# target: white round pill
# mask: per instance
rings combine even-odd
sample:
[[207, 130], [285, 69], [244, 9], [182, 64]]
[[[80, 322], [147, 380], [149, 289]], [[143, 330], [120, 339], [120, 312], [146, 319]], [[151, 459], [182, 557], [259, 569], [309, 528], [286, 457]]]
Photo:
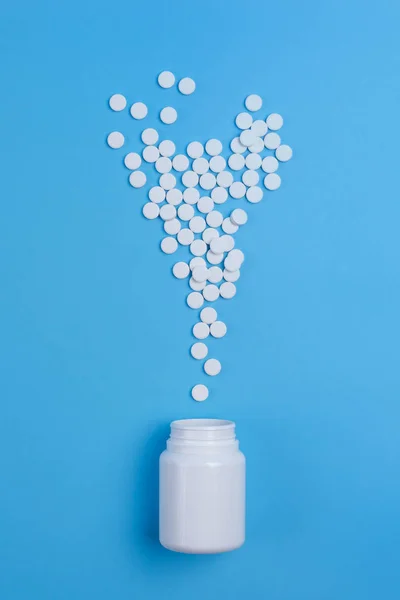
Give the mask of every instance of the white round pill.
[[195, 291], [202, 291], [206, 285], [206, 281], [201, 282], [197, 282], [192, 276], [189, 281], [189, 287]]
[[262, 99], [259, 95], [255, 94], [250, 94], [245, 100], [245, 105], [247, 109], [253, 112], [260, 110], [262, 106]]
[[156, 160], [155, 167], [158, 172], [164, 174], [162, 173], [167, 173], [171, 171], [172, 167], [172, 161], [167, 157], [161, 157]]
[[192, 276], [189, 280], [189, 287], [196, 292], [202, 292], [206, 286], [207, 284], [207, 280], [203, 281], [196, 281]]
[[206, 267], [206, 260], [205, 262], [204, 258], [199, 257], [196, 257], [191, 259], [189, 265], [191, 270], [193, 271], [196, 267], [201, 266]]
[[235, 245], [235, 241], [233, 237], [232, 236], [228, 234], [229, 235], [223, 235], [221, 236], [221, 240], [223, 247], [223, 251], [225, 252], [229, 252], [233, 249]]
[[224, 269], [223, 274], [224, 279], [229, 282], [234, 282], [238, 280], [240, 276], [240, 269], [239, 269], [235, 271], [229, 271], [226, 269]]
[[193, 205], [197, 203], [200, 197], [200, 193], [199, 190], [193, 187], [188, 187], [190, 188], [185, 189], [183, 193], [183, 197], [184, 201], [188, 204]]
[[188, 204], [183, 204], [179, 206], [178, 211], [178, 217], [183, 221], [190, 221], [194, 215], [194, 207]]
[[198, 184], [199, 180], [199, 178], [198, 174], [193, 171], [189, 170], [185, 172], [184, 172], [182, 176], [182, 182], [184, 186], [190, 188], [190, 187], [194, 187]]
[[253, 142], [250, 146], [249, 144], [248, 150], [252, 153], [259, 153], [263, 151], [264, 147], [264, 142], [262, 138], [260, 137], [256, 137], [254, 143]]
[[223, 171], [217, 174], [217, 182], [220, 187], [224, 188], [228, 188], [233, 182], [233, 175], [228, 171]]
[[161, 207], [160, 212], [160, 217], [165, 221], [173, 219], [176, 217], [176, 207], [170, 204], [166, 204]]
[[275, 157], [271, 156], [268, 156], [263, 159], [262, 164], [262, 170], [267, 173], [272, 173], [276, 171], [278, 169], [279, 165], [278, 161]]
[[216, 359], [209, 359], [205, 362], [204, 367], [204, 371], [210, 376], [215, 376], [219, 374], [221, 370], [221, 362]]
[[210, 190], [214, 188], [216, 185], [216, 178], [214, 174], [210, 173], [206, 173], [202, 175], [201, 174], [199, 183], [202, 188], [206, 190]]
[[166, 196], [166, 192], [165, 191], [162, 187], [158, 186], [155, 186], [150, 189], [148, 194], [151, 201], [157, 204], [158, 204], [164, 201]]
[[208, 389], [205, 385], [201, 384], [196, 384], [192, 389], [192, 396], [194, 400], [200, 402], [204, 401], [208, 398], [209, 394], [209, 390]]
[[207, 251], [207, 244], [201, 239], [196, 239], [191, 243], [190, 248], [191, 253], [195, 256], [203, 256]]
[[267, 149], [275, 150], [280, 145], [281, 141], [281, 139], [279, 135], [275, 133], [267, 133], [267, 134], [264, 138], [264, 144]]
[[165, 157], [172, 157], [176, 150], [176, 147], [174, 143], [170, 140], [164, 140], [159, 144], [158, 148], [161, 155]]
[[144, 173], [140, 171], [134, 171], [130, 174], [129, 178], [129, 182], [132, 187], [136, 188], [140, 188], [144, 186], [147, 180], [145, 173]]
[[292, 157], [293, 153], [292, 148], [288, 145], [281, 145], [275, 150], [275, 155], [278, 160], [282, 162], [286, 162], [289, 161]]
[[189, 282], [189, 286], [192, 290], [197, 291], [202, 291], [206, 285], [206, 280], [202, 282], [198, 282], [192, 277], [190, 277]]
[[198, 360], [204, 359], [207, 356], [208, 352], [208, 347], [202, 342], [197, 342], [192, 345], [190, 350], [192, 357]]
[[167, 203], [177, 206], [181, 204], [183, 195], [181, 191], [182, 190], [180, 190], [176, 188], [171, 188], [173, 189], [168, 190], [166, 196]]
[[200, 339], [206, 339], [209, 335], [209, 327], [206, 323], [202, 322], [199, 322], [194, 325], [192, 332], [195, 338]]
[[248, 216], [245, 210], [238, 208], [233, 210], [230, 216], [230, 218], [235, 225], [241, 226], [247, 223], [248, 217]]
[[116, 149], [120, 148], [124, 145], [125, 139], [122, 133], [117, 131], [114, 131], [109, 134], [107, 138], [107, 143], [111, 148]]
[[210, 264], [217, 265], [221, 263], [223, 261], [224, 255], [223, 253], [219, 254], [215, 254], [210, 249], [207, 253], [207, 260]]
[[209, 164], [210, 170], [216, 173], [218, 173], [224, 170], [226, 166], [226, 159], [219, 155], [218, 156], [214, 156], [210, 159]]
[[177, 111], [173, 107], [167, 107], [163, 108], [160, 112], [160, 119], [163, 123], [168, 124], [170, 124], [174, 123], [177, 119]]
[[213, 253], [216, 254], [220, 254], [224, 252], [225, 250], [225, 246], [223, 240], [218, 236], [211, 240], [210, 244], [210, 248]]
[[160, 210], [158, 205], [153, 203], [154, 202], [147, 202], [143, 207], [142, 211], [144, 216], [148, 219], [154, 219], [158, 217], [159, 215]]
[[211, 227], [214, 228], [221, 226], [221, 225], [223, 221], [223, 216], [221, 212], [214, 210], [213, 210], [207, 214], [206, 219], [207, 224]]
[[234, 283], [230, 282], [225, 282], [220, 286], [219, 290], [221, 296], [226, 299], [230, 299], [234, 297], [236, 293], [236, 287]]
[[216, 229], [212, 228], [208, 228], [206, 229], [205, 229], [202, 235], [202, 239], [208, 244], [210, 244], [212, 239], [219, 237], [219, 233]]
[[192, 167], [193, 171], [194, 171], [200, 175], [207, 173], [209, 169], [209, 164], [208, 160], [203, 157], [201, 157], [194, 160], [193, 163]]
[[125, 109], [127, 102], [125, 97], [121, 94], [115, 94], [111, 96], [109, 100], [109, 104], [110, 108], [114, 111], [121, 111]]
[[235, 249], [230, 251], [228, 256], [232, 258], [233, 258], [240, 263], [240, 266], [243, 262], [245, 257], [244, 258], [244, 253], [239, 249]]
[[174, 218], [173, 219], [165, 221], [164, 226], [164, 231], [169, 235], [175, 235], [179, 232], [181, 228], [181, 224], [179, 220], [180, 219]]
[[208, 275], [207, 277], [209, 282], [215, 284], [220, 282], [222, 280], [223, 276], [223, 272], [221, 268], [217, 266], [213, 266], [208, 269]]
[[167, 254], [171, 254], [175, 252], [178, 248], [178, 244], [175, 238], [171, 237], [165, 237], [161, 242], [161, 248], [163, 252]]
[[242, 180], [245, 185], [249, 187], [256, 186], [259, 181], [259, 174], [254, 170], [246, 170], [242, 175]]
[[227, 327], [225, 323], [221, 321], [216, 321], [210, 325], [210, 332], [213, 337], [216, 338], [221, 338], [225, 336], [227, 332]]
[[187, 228], [183, 228], [178, 232], [177, 236], [178, 242], [182, 245], [188, 246], [189, 245], [193, 242], [194, 238], [194, 234], [191, 230]]
[[262, 189], [258, 186], [254, 186], [247, 189], [246, 196], [247, 200], [251, 203], [257, 203], [261, 201], [263, 197], [263, 193]]
[[169, 71], [162, 71], [158, 76], [158, 84], [163, 88], [170, 88], [174, 85], [175, 81], [175, 77], [173, 73]]
[[186, 150], [189, 157], [194, 158], [192, 159], [198, 158], [202, 156], [204, 152], [204, 148], [202, 144], [198, 141], [194, 141], [194, 142], [189, 143]]
[[207, 279], [205, 279], [201, 281], [196, 280], [193, 276], [195, 269], [192, 271], [192, 275], [189, 280], [189, 285], [192, 290], [197, 291], [202, 291], [206, 285], [207, 283]]
[[179, 154], [174, 157], [172, 161], [173, 167], [176, 171], [181, 172], [185, 171], [188, 169], [189, 165], [189, 160], [186, 156], [182, 154]]
[[240, 170], [244, 167], [245, 161], [245, 157], [241, 154], [233, 154], [228, 158], [228, 163], [229, 167], [233, 170]]
[[195, 281], [197, 280], [193, 278], [195, 277], [191, 277], [189, 280], [189, 287], [190, 287], [196, 292], [201, 292], [205, 288], [207, 284], [207, 280], [206, 279], [203, 281]]
[[246, 146], [245, 146], [240, 142], [240, 138], [238, 137], [234, 137], [236, 138], [233, 138], [230, 144], [230, 147], [232, 151], [236, 154], [241, 154], [245, 152], [246, 150]]
[[202, 293], [204, 297], [207, 301], [213, 302], [214, 301], [218, 298], [220, 294], [220, 290], [217, 286], [213, 284], [208, 284], [210, 285], [206, 285]]
[[165, 173], [163, 174], [162, 174], [159, 180], [160, 185], [163, 189], [168, 190], [173, 189], [176, 185], [176, 179], [174, 175], [170, 173]]
[[224, 262], [224, 266], [227, 271], [229, 271], [233, 272], [239, 270], [241, 266], [242, 262], [238, 257], [228, 255], [225, 260]]
[[146, 162], [151, 163], [152, 163], [156, 162], [159, 157], [159, 151], [157, 147], [155, 146], [146, 146], [143, 150], [142, 152], [143, 158]]
[[143, 143], [150, 146], [156, 144], [159, 138], [159, 135], [157, 131], [153, 128], [148, 128], [144, 130], [143, 129], [141, 136]]
[[251, 127], [251, 131], [257, 136], [260, 137], [264, 136], [267, 132], [268, 131], [268, 127], [265, 121], [261, 120], [258, 120], [254, 121]]
[[[236, 125], [239, 129], [246, 130], [250, 128], [252, 124], [253, 120], [253, 118], [250, 114], [246, 112], [241, 112], [243, 113], [238, 114], [235, 120]], [[241, 143], [244, 143], [241, 141], [240, 139]]]
[[277, 189], [280, 187], [281, 183], [281, 179], [279, 175], [275, 173], [272, 173], [265, 176], [264, 181], [264, 185], [267, 189], [272, 191]]
[[190, 308], [197, 309], [201, 307], [204, 303], [204, 299], [203, 295], [199, 292], [191, 292], [187, 297], [187, 303]]
[[204, 282], [207, 280], [208, 276], [208, 270], [206, 266], [198, 266], [193, 269], [192, 274], [193, 279], [197, 282]]
[[225, 218], [222, 224], [222, 228], [224, 232], [231, 235], [232, 234], [236, 233], [238, 230], [238, 226], [233, 223], [232, 222], [229, 218]]
[[203, 232], [206, 227], [206, 222], [204, 218], [200, 216], [195, 216], [190, 220], [189, 224], [189, 228], [195, 233], [199, 233]]
[[214, 203], [212, 199], [208, 197], [204, 196], [198, 200], [197, 205], [198, 210], [203, 213], [206, 214], [210, 212], [214, 209]]
[[255, 143], [256, 139], [256, 137], [252, 131], [250, 130], [244, 130], [240, 135], [240, 141], [244, 146], [248, 147]]
[[268, 128], [274, 131], [279, 130], [283, 125], [283, 119], [281, 115], [277, 113], [273, 113], [268, 116], [266, 121]]
[[124, 163], [127, 168], [131, 170], [134, 170], [140, 167], [142, 161], [140, 155], [134, 152], [131, 152], [126, 155], [124, 159]]
[[184, 190], [183, 195], [184, 202], [191, 205], [194, 205], [199, 201], [200, 197], [200, 193], [198, 189], [194, 188], [191, 187]]
[[217, 312], [214, 308], [210, 307], [206, 307], [201, 310], [200, 314], [200, 318], [202, 322], [207, 324], [209, 325], [217, 320]]
[[222, 204], [226, 201], [228, 197], [228, 193], [226, 189], [222, 187], [216, 186], [211, 192], [211, 197], [215, 204]]
[[185, 77], [180, 80], [178, 84], [178, 88], [181, 93], [185, 95], [189, 95], [193, 93], [195, 91], [196, 85], [193, 79], [188, 77]]
[[[245, 186], [242, 182], [236, 181], [230, 186], [229, 191], [230, 196], [233, 198], [239, 199], [245, 196], [246, 191], [246, 187]], [[242, 179], [244, 175], [245, 174], [243, 174]]]
[[189, 265], [183, 261], [179, 261], [181, 262], [178, 262], [174, 265], [172, 270], [174, 275], [177, 279], [184, 279], [189, 275], [190, 271]]
[[148, 113], [148, 109], [146, 105], [141, 102], [137, 102], [132, 105], [130, 109], [130, 113], [133, 118], [137, 120], [140, 120], [146, 117]]
[[245, 163], [247, 168], [253, 170], [258, 170], [262, 163], [262, 159], [259, 154], [255, 153], [251, 153], [246, 156]]
[[221, 142], [217, 139], [211, 139], [206, 142], [205, 149], [207, 153], [211, 156], [215, 156], [220, 154], [222, 151], [223, 147]]

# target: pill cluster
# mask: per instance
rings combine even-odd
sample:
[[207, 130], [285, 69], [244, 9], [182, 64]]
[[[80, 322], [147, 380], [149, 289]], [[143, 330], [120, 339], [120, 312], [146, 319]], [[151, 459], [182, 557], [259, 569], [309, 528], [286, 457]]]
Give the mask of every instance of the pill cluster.
[[[210, 139], [205, 143], [194, 141], [188, 144], [185, 153], [178, 153], [172, 140], [159, 140], [159, 134], [155, 128], [145, 128], [140, 135], [144, 146], [140, 153], [130, 152], [124, 156], [125, 167], [130, 170], [129, 183], [133, 188], [141, 188], [148, 182], [145, 173], [139, 169], [143, 161], [153, 164], [159, 176], [158, 183], [148, 190], [148, 200], [142, 208], [143, 216], [150, 220], [161, 218], [166, 235], [161, 241], [161, 250], [166, 254], [172, 254], [181, 246], [188, 247], [193, 258], [187, 262], [180, 261], [173, 266], [172, 273], [178, 279], [187, 279], [190, 289], [186, 301], [190, 308], [200, 310], [200, 321], [193, 326], [193, 336], [199, 340], [204, 340], [210, 335], [215, 338], [222, 338], [227, 332], [227, 325], [219, 319], [216, 310], [209, 306], [202, 308], [205, 302], [214, 303], [218, 298], [231, 299], [236, 295], [236, 285], [244, 259], [244, 253], [235, 247], [234, 235], [248, 220], [247, 211], [236, 207], [227, 214], [217, 209], [229, 199], [237, 200], [244, 198], [251, 204], [260, 203], [264, 194], [260, 181], [261, 171], [265, 190], [276, 191], [282, 183], [277, 171], [280, 163], [288, 162], [292, 156], [292, 147], [282, 143], [278, 132], [284, 124], [281, 115], [273, 113], [262, 119], [254, 119], [252, 114], [261, 110], [263, 102], [259, 95], [251, 94], [244, 100], [246, 111], [238, 114], [234, 120], [238, 131], [229, 144], [231, 152], [226, 159], [223, 155], [223, 144], [217, 139]], [[208, 346], [202, 341], [192, 344], [191, 355], [198, 360], [205, 360], [203, 367], [206, 375], [215, 376], [221, 371], [221, 364], [216, 358], [208, 358]], [[176, 109], [168, 105], [159, 112], [160, 121], [168, 125], [174, 123], [178, 117]], [[130, 109], [131, 116], [138, 121], [148, 116], [148, 107], [142, 102], [135, 102]], [[175, 74], [164, 70], [157, 78], [159, 86], [166, 89], [173, 87], [176, 82]], [[123, 111], [127, 105], [127, 99], [121, 94], [113, 94], [108, 103], [113, 111]], [[179, 92], [185, 95], [192, 94], [196, 88], [194, 80], [185, 76], [177, 84]], [[112, 148], [121, 148], [126, 141], [122, 132], [114, 131], [107, 136], [107, 143]], [[192, 387], [192, 397], [197, 401], [204, 401], [210, 393], [205, 385], [199, 384]]]

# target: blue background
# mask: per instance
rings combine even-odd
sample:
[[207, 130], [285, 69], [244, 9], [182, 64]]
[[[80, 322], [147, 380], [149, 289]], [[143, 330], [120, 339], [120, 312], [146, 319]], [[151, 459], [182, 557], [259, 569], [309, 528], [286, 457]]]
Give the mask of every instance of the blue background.
[[[271, 3], [264, 1], [143, 2], [105, 1], [27, 2], [4, 3], [1, 12], [1, 276], [0, 561], [1, 600], [218, 599], [222, 597], [280, 600], [398, 599], [400, 594], [399, 371], [399, 144], [400, 58], [398, 2], [349, 0]], [[194, 403], [187, 392], [194, 383], [207, 381], [198, 363], [188, 357], [194, 314], [185, 304], [185, 284], [172, 278], [170, 269], [177, 257], [160, 253], [161, 223], [145, 221], [140, 214], [146, 191], [130, 188], [122, 161], [124, 150], [112, 151], [104, 144], [107, 132], [120, 128], [127, 136], [127, 149], [136, 151], [142, 125], [157, 125], [157, 110], [170, 103], [178, 108], [180, 118], [174, 127], [156, 126], [183, 150], [188, 141], [218, 136], [226, 145], [235, 133], [233, 120], [248, 93], [261, 93], [266, 111], [284, 114], [283, 139], [295, 149], [295, 158], [281, 168], [283, 187], [249, 208], [250, 222], [236, 236], [247, 257], [234, 301], [217, 303], [230, 334], [210, 345], [224, 369], [210, 384], [211, 396], [203, 405]], [[214, 416], [236, 419], [242, 447], [248, 458], [248, 525], [246, 546], [233, 554], [200, 557], [171, 554], [157, 544], [157, 464], [172, 418]], [[149, 103], [151, 116], [142, 124], [107, 108], [108, 97], [115, 92]], [[164, 68], [196, 78], [197, 92], [188, 98], [156, 87], [155, 76]]]

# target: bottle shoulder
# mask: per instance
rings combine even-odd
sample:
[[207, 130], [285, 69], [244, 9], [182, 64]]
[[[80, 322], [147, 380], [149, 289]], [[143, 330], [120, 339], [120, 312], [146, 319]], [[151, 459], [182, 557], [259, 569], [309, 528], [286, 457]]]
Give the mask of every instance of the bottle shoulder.
[[170, 450], [164, 450], [160, 456], [160, 466], [166, 464], [189, 465], [208, 465], [212, 466], [221, 465], [245, 464], [246, 460], [244, 455], [240, 450], [236, 450], [233, 452], [227, 452], [193, 453], [184, 453], [174, 452]]

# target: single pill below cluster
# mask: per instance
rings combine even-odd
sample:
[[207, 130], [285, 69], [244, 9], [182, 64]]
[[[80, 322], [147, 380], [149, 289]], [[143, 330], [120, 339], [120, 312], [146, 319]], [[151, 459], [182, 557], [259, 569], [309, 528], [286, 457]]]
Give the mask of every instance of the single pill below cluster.
[[191, 392], [193, 399], [199, 402], [201, 402], [207, 399], [209, 395], [209, 391], [207, 387], [205, 385], [201, 384], [197, 384], [192, 388], [192, 392]]

